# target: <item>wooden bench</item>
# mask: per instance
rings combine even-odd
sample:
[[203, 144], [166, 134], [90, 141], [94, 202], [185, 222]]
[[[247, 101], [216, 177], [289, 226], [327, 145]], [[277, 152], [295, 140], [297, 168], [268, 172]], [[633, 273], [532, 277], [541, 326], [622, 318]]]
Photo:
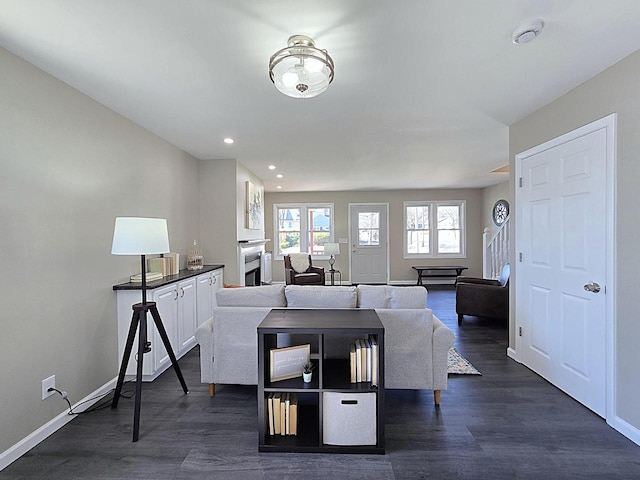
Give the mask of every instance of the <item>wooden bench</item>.
[[[422, 279], [432, 277], [457, 277], [461, 275], [463, 271], [468, 269], [468, 267], [460, 266], [412, 266], [413, 269], [417, 271], [418, 277], [417, 281], [417, 285], [423, 285]], [[450, 273], [441, 273], [443, 272], [452, 272]]]

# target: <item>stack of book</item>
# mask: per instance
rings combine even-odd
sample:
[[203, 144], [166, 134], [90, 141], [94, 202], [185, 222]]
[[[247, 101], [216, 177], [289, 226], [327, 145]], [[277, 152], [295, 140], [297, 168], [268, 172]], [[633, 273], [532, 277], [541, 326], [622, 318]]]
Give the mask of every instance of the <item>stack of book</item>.
[[175, 252], [171, 252], [161, 257], [153, 258], [147, 260], [147, 270], [150, 272], [159, 272], [163, 277], [178, 274], [179, 272], [179, 254]]
[[379, 359], [379, 354], [377, 340], [373, 335], [368, 338], [356, 339], [354, 344], [350, 344], [350, 353], [351, 383], [369, 382], [373, 387], [378, 385]]
[[290, 435], [297, 435], [297, 422], [298, 398], [296, 393], [281, 393], [270, 393], [266, 399], [266, 409], [268, 412], [268, 431], [269, 435], [279, 435], [283, 436]]

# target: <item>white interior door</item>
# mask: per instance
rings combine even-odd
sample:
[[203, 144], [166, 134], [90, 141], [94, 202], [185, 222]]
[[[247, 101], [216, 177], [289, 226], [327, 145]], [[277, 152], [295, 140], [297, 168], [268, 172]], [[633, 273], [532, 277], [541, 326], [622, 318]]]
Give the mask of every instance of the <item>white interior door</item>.
[[350, 216], [350, 243], [351, 247], [350, 260], [350, 279], [352, 284], [365, 283], [377, 283], [386, 284], [388, 279], [388, 204], [349, 204]]
[[530, 368], [601, 416], [605, 416], [607, 356], [607, 309], [605, 291], [607, 284], [607, 211], [608, 207], [607, 128], [599, 128], [586, 133], [583, 126], [575, 135], [569, 134], [516, 157], [516, 167], [519, 172], [521, 186], [517, 188], [516, 301], [517, 350], [519, 359]]

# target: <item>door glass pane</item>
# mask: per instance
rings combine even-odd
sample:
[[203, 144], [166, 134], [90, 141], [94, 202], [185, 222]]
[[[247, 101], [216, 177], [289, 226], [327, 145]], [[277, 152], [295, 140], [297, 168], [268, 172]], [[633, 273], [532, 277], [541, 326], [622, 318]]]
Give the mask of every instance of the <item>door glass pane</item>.
[[358, 217], [358, 242], [359, 246], [380, 246], [379, 237], [379, 212], [359, 212]]
[[379, 212], [360, 212], [358, 215], [358, 228], [379, 228]]

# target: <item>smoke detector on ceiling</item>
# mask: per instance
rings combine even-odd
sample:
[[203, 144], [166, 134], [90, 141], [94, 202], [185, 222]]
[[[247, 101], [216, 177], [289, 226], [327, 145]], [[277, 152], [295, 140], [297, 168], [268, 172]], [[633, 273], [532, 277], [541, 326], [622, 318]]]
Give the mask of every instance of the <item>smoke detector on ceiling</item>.
[[512, 40], [514, 44], [523, 44], [528, 43], [534, 40], [541, 32], [544, 26], [544, 21], [537, 19], [525, 23], [518, 28], [514, 31], [512, 36]]

